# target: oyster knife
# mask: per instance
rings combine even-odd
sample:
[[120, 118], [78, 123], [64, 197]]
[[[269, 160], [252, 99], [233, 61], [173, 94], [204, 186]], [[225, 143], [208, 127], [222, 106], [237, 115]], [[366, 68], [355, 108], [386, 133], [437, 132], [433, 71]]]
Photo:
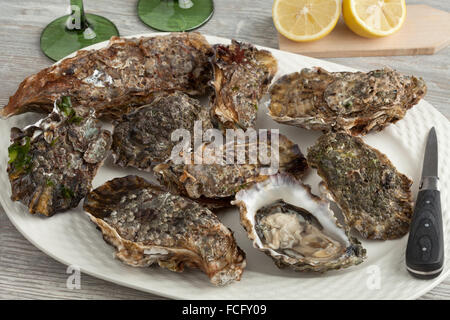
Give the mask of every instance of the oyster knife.
[[422, 173], [422, 177], [411, 223], [406, 252], [406, 268], [413, 276], [424, 279], [430, 279], [439, 275], [443, 269], [444, 257], [443, 229], [439, 187], [438, 184], [438, 142], [434, 126], [429, 133], [426, 146]]

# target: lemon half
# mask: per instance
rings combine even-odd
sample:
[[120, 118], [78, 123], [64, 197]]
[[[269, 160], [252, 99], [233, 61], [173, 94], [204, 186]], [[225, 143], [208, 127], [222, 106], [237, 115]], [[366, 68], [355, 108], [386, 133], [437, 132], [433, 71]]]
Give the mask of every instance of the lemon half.
[[294, 41], [303, 42], [317, 40], [322, 38], [331, 32], [337, 24], [340, 14], [341, 8], [339, 0], [275, 0], [272, 11], [272, 15], [275, 27], [282, 35]]
[[404, 22], [406, 17], [406, 7], [405, 0], [343, 0], [343, 16], [346, 24], [352, 31], [361, 36], [371, 38], [378, 37], [382, 37], [393, 34], [400, 29]]

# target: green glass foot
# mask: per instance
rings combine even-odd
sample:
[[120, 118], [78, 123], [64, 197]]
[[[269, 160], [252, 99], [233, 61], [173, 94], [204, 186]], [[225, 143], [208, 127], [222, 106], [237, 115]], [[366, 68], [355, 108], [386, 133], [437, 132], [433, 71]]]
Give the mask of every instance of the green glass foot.
[[89, 28], [83, 31], [73, 30], [69, 30], [65, 27], [69, 16], [64, 16], [53, 21], [45, 28], [41, 35], [40, 44], [42, 50], [46, 56], [55, 61], [57, 61], [74, 52], [85, 47], [110, 39], [113, 36], [119, 36], [119, 33], [115, 25], [109, 20], [101, 16], [90, 14], [85, 14], [89, 25]]
[[214, 9], [213, 2], [212, 0], [194, 0], [186, 1], [193, 6], [189, 8], [180, 8], [180, 4], [182, 0], [178, 1], [170, 0], [140, 0], [138, 4], [138, 14], [140, 19], [146, 24], [152, 28], [161, 31], [187, 31], [195, 29], [201, 26], [205, 23], [212, 17]]

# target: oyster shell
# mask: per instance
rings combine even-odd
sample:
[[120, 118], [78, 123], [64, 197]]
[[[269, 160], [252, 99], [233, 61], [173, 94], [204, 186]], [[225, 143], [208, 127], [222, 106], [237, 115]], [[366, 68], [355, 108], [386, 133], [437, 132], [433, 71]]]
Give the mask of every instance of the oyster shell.
[[211, 102], [213, 114], [225, 128], [233, 128], [238, 127], [243, 129], [254, 127], [256, 119], [258, 106], [259, 101], [266, 92], [273, 78], [277, 71], [277, 62], [270, 52], [263, 50], [259, 50], [249, 44], [242, 43], [232, 40], [231, 45], [217, 45], [213, 46], [214, 54], [212, 61], [213, 62], [214, 78], [212, 85], [215, 91]]
[[144, 106], [123, 116], [121, 120], [115, 123], [112, 148], [116, 164], [123, 167], [130, 166], [145, 170], [149, 170], [153, 164], [164, 162], [170, 158], [172, 149], [177, 142], [172, 142], [171, 135], [176, 129], [186, 129], [191, 133], [191, 137], [194, 137], [194, 122], [198, 120], [202, 120], [202, 128], [205, 130], [212, 128], [209, 112], [209, 109], [200, 105], [199, 101], [190, 97], [183, 93], [179, 92], [169, 94], [161, 94], [152, 104]]
[[212, 78], [212, 68], [208, 58], [212, 55], [212, 48], [201, 34], [193, 32], [191, 33], [175, 33], [159, 36], [127, 39], [123, 38], [113, 37], [107, 47], [98, 50], [80, 51], [73, 57], [62, 60], [61, 62], [25, 79], [20, 85], [15, 94], [10, 98], [9, 102], [0, 112], [0, 116], [8, 117], [30, 111], [45, 113], [51, 112], [54, 100], [62, 96], [71, 96], [75, 106], [85, 110], [94, 109], [99, 118], [117, 119], [137, 106], [148, 104], [154, 99], [154, 93], [162, 91], [181, 91], [192, 95], [203, 94], [207, 91], [208, 83]]
[[277, 80], [270, 90], [271, 101], [269, 107], [269, 115], [277, 122], [301, 127], [307, 129], [330, 131], [345, 131], [351, 135], [366, 134], [372, 131], [379, 131], [388, 125], [402, 119], [410, 108], [419, 102], [426, 92], [426, 85], [422, 79], [411, 76], [406, 76], [388, 68], [367, 72], [328, 72], [321, 68], [306, 68], [298, 72], [286, 75]]
[[[155, 166], [154, 171], [161, 184], [165, 186], [173, 193], [184, 195], [201, 202], [211, 207], [218, 207], [229, 206], [233, 196], [240, 190], [255, 182], [259, 181], [269, 174], [274, 174], [278, 172], [288, 172], [298, 177], [302, 176], [308, 168], [305, 159], [298, 146], [281, 134], [279, 136], [279, 162], [275, 172], [270, 172], [270, 165], [263, 164], [258, 157], [257, 163], [247, 163], [240, 164], [235, 161], [233, 164], [227, 164], [226, 157], [228, 144], [223, 144], [223, 151], [218, 155], [205, 152], [205, 150], [209, 148], [210, 144], [201, 145], [199, 148], [203, 149], [200, 154], [209, 154], [211, 158], [205, 158], [203, 164], [175, 164], [171, 161]], [[271, 134], [270, 130], [268, 140], [255, 142], [258, 150], [270, 149], [271, 145]], [[247, 141], [241, 144], [235, 142], [234, 147], [235, 151], [241, 146], [246, 149], [246, 159], [249, 159], [248, 154], [252, 147]]]
[[209, 277], [211, 282], [216, 285], [224, 285], [240, 279], [246, 264], [244, 252], [237, 246], [231, 230], [224, 226], [212, 212], [193, 201], [176, 195], [171, 194], [137, 176], [127, 176], [109, 181], [91, 192], [86, 198], [84, 204], [84, 210], [88, 212], [91, 219], [101, 230], [104, 240], [116, 248], [115, 256], [127, 265], [138, 267], [145, 267], [156, 263], [161, 267], [178, 272], [183, 271], [184, 267], [199, 268]]
[[111, 145], [111, 135], [109, 131], [102, 130], [93, 114], [81, 118], [71, 107], [69, 98], [65, 97], [59, 102], [55, 103], [55, 109], [49, 116], [22, 130], [18, 128], [11, 128], [11, 136], [12, 144], [9, 149], [8, 173], [12, 190], [12, 200], [21, 202], [27, 206], [32, 214], [38, 213], [48, 216], [77, 206], [80, 201], [91, 190], [91, 183], [98, 169], [102, 164], [107, 155]]
[[308, 149], [307, 159], [310, 166], [317, 169], [317, 173], [323, 178], [322, 189], [328, 191], [330, 196], [339, 206], [344, 214], [346, 223], [357, 230], [364, 237], [370, 239], [393, 239], [400, 238], [408, 232], [413, 209], [411, 189], [412, 181], [403, 174], [399, 173], [394, 166], [384, 154], [364, 143], [362, 139], [343, 133], [329, 133], [320, 137], [314, 146]]
[[303, 184], [287, 174], [280, 174], [271, 176], [247, 189], [239, 191], [233, 204], [237, 205], [240, 209], [241, 223], [247, 231], [248, 236], [253, 242], [253, 246], [270, 256], [278, 267], [290, 267], [298, 271], [312, 271], [323, 272], [333, 269], [344, 268], [361, 263], [365, 259], [366, 251], [357, 239], [349, 236], [349, 230], [339, 224], [330, 208], [330, 203], [312, 194], [309, 186]]

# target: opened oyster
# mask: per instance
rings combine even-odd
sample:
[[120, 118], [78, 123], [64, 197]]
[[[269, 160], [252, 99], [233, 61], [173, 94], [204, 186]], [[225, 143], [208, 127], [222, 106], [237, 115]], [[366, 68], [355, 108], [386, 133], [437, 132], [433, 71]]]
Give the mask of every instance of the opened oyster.
[[169, 193], [137, 176], [128, 176], [109, 181], [91, 192], [85, 199], [84, 210], [88, 212], [91, 219], [100, 229], [106, 242], [115, 247], [116, 251], [116, 257], [126, 264], [137, 267], [145, 267], [156, 263], [161, 267], [178, 272], [183, 271], [184, 267], [198, 268], [205, 272], [214, 285], [223, 285], [240, 279], [246, 264], [245, 254], [236, 244], [232, 231], [225, 227], [213, 213], [191, 200]]
[[308, 149], [307, 159], [310, 166], [317, 169], [317, 173], [324, 180], [321, 184], [323, 190], [328, 192], [330, 196], [340, 207], [345, 217], [346, 223], [357, 230], [364, 237], [370, 239], [398, 239], [407, 233], [409, 229], [413, 208], [411, 188], [412, 182], [408, 177], [398, 172], [394, 166], [384, 154], [364, 143], [362, 139], [343, 133], [328, 133], [320, 137], [314, 146]]
[[259, 50], [249, 44], [240, 43], [234, 40], [230, 45], [217, 45], [213, 46], [214, 52], [213, 63], [214, 69], [214, 79], [212, 83], [215, 93], [212, 97], [212, 111], [219, 121], [226, 128], [240, 128], [245, 129], [250, 127], [254, 127], [256, 119], [258, 106], [259, 101], [266, 92], [273, 78], [277, 71], [277, 62], [270, 52], [263, 50]]
[[269, 107], [269, 114], [276, 122], [298, 126], [307, 129], [330, 131], [345, 131], [351, 135], [366, 134], [372, 131], [379, 131], [388, 125], [402, 119], [410, 108], [419, 102], [426, 92], [426, 85], [422, 79], [411, 76], [406, 76], [388, 68], [367, 72], [328, 72], [321, 68], [306, 68], [298, 72], [286, 75], [277, 80], [270, 90], [271, 99]]
[[[279, 172], [288, 172], [298, 177], [302, 176], [308, 168], [306, 161], [298, 146], [283, 135], [279, 135], [277, 147], [279, 152], [278, 156], [275, 155], [275, 150], [271, 150], [272, 135], [269, 130], [267, 140], [259, 140], [252, 144], [247, 142], [240, 143], [236, 142], [225, 144], [218, 149], [211, 148], [212, 144], [204, 144], [200, 146], [201, 152], [195, 153], [203, 155], [202, 164], [191, 163], [183, 164], [176, 164], [171, 161], [155, 166], [154, 170], [160, 182], [164, 185], [173, 193], [184, 195], [202, 202], [210, 207], [218, 207], [229, 206], [233, 196], [240, 190], [270, 175]], [[231, 144], [235, 144], [233, 150], [245, 150], [245, 162], [240, 163], [235, 159], [229, 164], [227, 157], [227, 152]], [[253, 149], [259, 154], [252, 163], [249, 154]], [[268, 157], [263, 156], [267, 153]]]
[[180, 92], [176, 92], [171, 94], [163, 94], [151, 104], [142, 107], [122, 117], [120, 121], [116, 122], [113, 135], [113, 143], [112, 148], [114, 155], [115, 163], [123, 167], [130, 166], [145, 170], [150, 170], [152, 164], [160, 163], [167, 161], [170, 157], [172, 149], [176, 143], [171, 139], [171, 135], [175, 130], [184, 129], [188, 130], [193, 138], [194, 136], [194, 125], [197, 120], [201, 121], [203, 131], [213, 127], [210, 120], [209, 109], [201, 105], [198, 100], [191, 98], [185, 94]]
[[241, 222], [254, 246], [270, 256], [278, 267], [290, 267], [298, 271], [313, 271], [324, 272], [328, 270], [348, 267], [363, 262], [366, 252], [357, 239], [349, 236], [348, 229], [341, 226], [335, 218], [328, 201], [319, 198], [311, 193], [309, 186], [304, 185], [289, 175], [283, 174], [271, 176], [247, 189], [239, 191], [233, 204], [239, 206], [240, 210]]
[[76, 207], [81, 199], [90, 191], [93, 178], [106, 157], [111, 145], [111, 135], [109, 131], [102, 130], [92, 114], [86, 117], [80, 117], [71, 107], [69, 97], [65, 97], [56, 103], [54, 110], [49, 116], [34, 125], [29, 126], [22, 130], [18, 128], [11, 128], [11, 135], [12, 145], [8, 148], [9, 153], [8, 172], [12, 190], [12, 200], [24, 203], [32, 214], [37, 213], [49, 216], [61, 211]]
[[145, 105], [153, 101], [155, 92], [177, 90], [193, 95], [204, 94], [208, 87], [208, 83], [212, 78], [212, 70], [209, 58], [212, 54], [212, 48], [201, 34], [193, 32], [191, 33], [175, 33], [159, 36], [135, 38], [131, 39], [112, 37], [107, 47], [97, 50], [81, 50], [73, 58], [68, 58], [25, 79], [0, 113], [4, 118], [30, 111], [46, 113], [51, 112], [54, 100], [62, 96], [71, 96], [73, 105], [84, 110], [95, 109], [96, 115], [100, 118], [117, 119], [137, 106]]

